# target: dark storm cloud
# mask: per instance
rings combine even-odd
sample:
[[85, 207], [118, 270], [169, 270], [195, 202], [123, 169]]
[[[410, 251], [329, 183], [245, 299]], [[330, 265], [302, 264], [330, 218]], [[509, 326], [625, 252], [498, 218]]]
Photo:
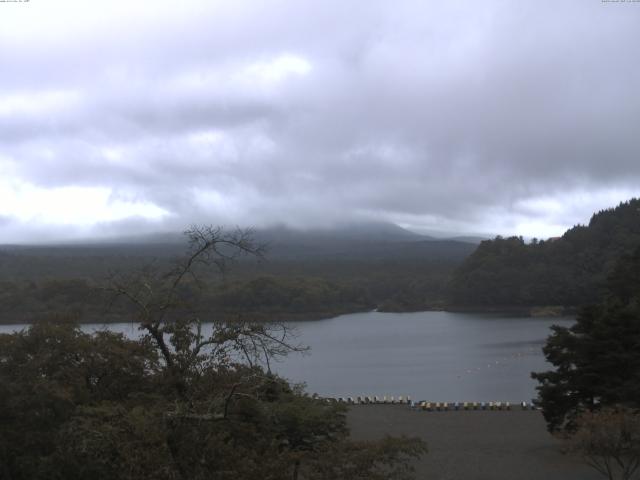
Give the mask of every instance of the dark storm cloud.
[[[67, 209], [68, 187], [108, 189], [109, 197], [97, 195], [104, 216], [94, 220], [95, 232], [105, 234], [110, 226], [139, 224], [126, 216], [128, 202], [150, 226], [176, 228], [192, 221], [262, 224], [280, 221], [302, 226], [358, 218], [388, 219], [416, 229], [498, 233], [549, 234], [588, 219], [591, 211], [640, 193], [640, 96], [637, 89], [640, 84], [640, 4], [585, 1], [510, 2], [349, 2], [233, 2], [194, 2], [184, 6], [162, 2], [130, 10], [118, 2], [97, 12], [74, 2], [53, 9], [34, 3], [12, 15], [6, 29], [0, 29], [0, 175], [0, 190], [22, 202], [50, 200]], [[4, 207], [0, 212], [20, 223], [47, 224], [39, 210]], [[86, 215], [74, 217], [72, 208], [67, 223], [86, 229]], [[120, 213], [106, 214], [111, 203], [120, 206]]]

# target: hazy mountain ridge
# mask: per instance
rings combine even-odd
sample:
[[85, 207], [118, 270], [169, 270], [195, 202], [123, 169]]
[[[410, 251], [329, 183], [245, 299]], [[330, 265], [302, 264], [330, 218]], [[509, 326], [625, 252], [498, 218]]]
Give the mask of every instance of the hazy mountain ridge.
[[[444, 291], [450, 272], [474, 250], [474, 244], [449, 240], [438, 240], [410, 232], [395, 225], [378, 223], [329, 229], [301, 231], [284, 227], [257, 230], [254, 235], [257, 242], [267, 244], [267, 252], [262, 262], [249, 255], [233, 265], [222, 279], [215, 271], [203, 272], [207, 283], [201, 306], [211, 314], [234, 315], [241, 313], [264, 319], [309, 319], [377, 308], [396, 311], [426, 309], [443, 303]], [[169, 232], [150, 236], [128, 237], [107, 243], [41, 246], [4, 246], [0, 250], [0, 322], [10, 323], [45, 316], [51, 312], [72, 311], [84, 321], [105, 319], [106, 299], [93, 291], [113, 272], [126, 272], [151, 264], [162, 271], [170, 267], [173, 258], [183, 254], [187, 245], [183, 235]], [[109, 321], [127, 319], [128, 311], [114, 311]]]
[[[440, 239], [412, 232], [392, 223], [380, 222], [362, 222], [345, 224], [330, 228], [297, 229], [281, 225], [259, 229], [252, 229], [255, 243], [266, 246], [267, 256], [272, 259], [289, 258], [321, 257], [329, 255], [362, 257], [371, 254], [386, 256], [394, 256], [443, 254], [448, 255], [447, 248], [456, 256], [470, 252], [466, 245], [472, 241], [451, 239]], [[110, 257], [115, 256], [138, 257], [170, 257], [182, 254], [186, 247], [186, 238], [181, 232], [160, 232], [151, 234], [124, 236], [101, 239], [91, 239], [70, 243], [34, 245], [0, 245], [0, 253], [24, 255], [32, 257]], [[234, 231], [234, 227], [224, 229], [228, 232]]]

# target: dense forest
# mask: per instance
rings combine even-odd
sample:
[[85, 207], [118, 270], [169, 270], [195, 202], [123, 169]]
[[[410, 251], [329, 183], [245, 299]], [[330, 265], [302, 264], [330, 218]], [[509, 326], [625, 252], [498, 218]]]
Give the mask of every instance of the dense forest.
[[450, 303], [459, 306], [497, 307], [524, 306], [552, 306], [574, 307], [592, 303], [603, 295], [607, 278], [619, 258], [632, 252], [640, 243], [640, 199], [632, 199], [613, 208], [601, 211], [593, 215], [588, 225], [571, 227], [561, 238], [544, 240], [533, 239], [529, 244], [521, 237], [501, 238], [482, 242], [474, 253], [455, 271], [450, 286]]
[[[347, 313], [374, 309], [399, 312], [433, 309], [525, 309], [555, 306], [555, 312], [570, 311], [601, 297], [606, 279], [616, 261], [640, 244], [640, 200], [633, 199], [616, 207], [594, 214], [587, 226], [574, 226], [559, 238], [526, 242], [522, 237], [497, 238], [476, 244], [454, 240], [438, 240], [413, 234], [396, 227], [348, 229], [341, 231], [294, 232], [283, 228], [254, 233], [259, 242], [266, 247], [261, 258], [237, 258], [223, 275], [202, 275], [203, 288], [185, 283], [183, 293], [187, 298], [195, 287], [199, 290], [197, 309], [212, 319], [244, 315], [263, 320], [317, 319]], [[30, 322], [54, 312], [61, 312], [88, 322], [128, 321], [131, 314], [127, 306], [111, 300], [102, 287], [115, 272], [134, 272], [150, 268], [166, 269], [185, 244], [180, 235], [102, 244], [18, 247], [0, 247], [0, 323]]]
[[199, 480], [210, 479], [408, 480], [413, 477], [409, 461], [427, 452], [422, 440], [399, 437], [361, 443], [350, 438], [343, 405], [307, 395], [301, 387], [293, 385], [273, 374], [269, 367], [272, 358], [304, 350], [283, 324], [267, 324], [240, 320], [211, 322], [209, 335], [202, 334], [202, 321], [191, 307], [199, 291], [193, 287], [205, 272], [219, 270], [224, 256], [219, 247], [230, 246], [238, 252], [255, 255], [259, 252], [244, 234], [237, 236], [206, 227], [189, 231], [189, 250], [169, 268], [152, 268], [113, 275], [103, 289], [128, 306], [143, 335], [135, 341], [109, 331], [86, 334], [67, 315], [57, 315], [19, 332], [0, 336], [0, 478], [9, 480], [60, 479]]
[[[210, 282], [198, 295], [198, 301], [191, 307], [205, 313], [208, 317], [227, 318], [242, 315], [248, 315], [257, 320], [284, 320], [302, 318], [320, 318], [375, 308], [366, 290], [355, 286], [336, 284], [318, 277], [293, 277], [289, 278], [264, 275], [246, 280], [234, 280], [222, 282]], [[0, 319], [4, 323], [14, 323], [29, 322], [43, 318], [54, 312], [61, 313], [91, 323], [105, 323], [130, 320], [132, 310], [121, 302], [112, 300], [109, 292], [103, 289], [103, 283], [88, 279], [50, 279], [42, 281], [4, 282], [0, 285]], [[185, 284], [181, 292], [185, 299], [193, 296], [196, 285]]]
[[[186, 297], [195, 287], [199, 291], [197, 308], [211, 319], [243, 315], [262, 320], [315, 319], [377, 308], [388, 312], [442, 308], [446, 297], [446, 285], [451, 273], [474, 249], [476, 245], [464, 241], [438, 240], [413, 234], [402, 229], [376, 226], [376, 229], [351, 229], [335, 232], [294, 232], [283, 229], [254, 232], [257, 243], [266, 245], [262, 257], [238, 257], [223, 275], [202, 273], [200, 286], [185, 283], [183, 293]], [[0, 323], [28, 322], [46, 317], [50, 312], [65, 313], [86, 322], [128, 321], [131, 316], [130, 308], [112, 300], [102, 287], [114, 273], [131, 273], [150, 268], [170, 268], [172, 259], [184, 249], [184, 238], [181, 234], [116, 243], [27, 247], [7, 246], [0, 248]]]

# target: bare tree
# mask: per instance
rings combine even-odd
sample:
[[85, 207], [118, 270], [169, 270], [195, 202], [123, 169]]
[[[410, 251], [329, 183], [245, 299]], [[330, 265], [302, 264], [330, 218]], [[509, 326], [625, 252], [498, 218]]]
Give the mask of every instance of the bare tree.
[[603, 409], [599, 411], [585, 413], [579, 418], [577, 431], [569, 439], [570, 450], [581, 455], [586, 463], [606, 477], [611, 480], [617, 479], [630, 480], [638, 476], [640, 464], [640, 414], [624, 407]]
[[[224, 273], [229, 265], [242, 256], [252, 256], [262, 258], [265, 248], [254, 241], [252, 231], [239, 229], [229, 233], [221, 227], [203, 226], [193, 226], [184, 232], [188, 242], [187, 254], [175, 261], [171, 267], [163, 269], [154, 263], [132, 272], [115, 274], [109, 278], [106, 288], [112, 295], [114, 300], [123, 299], [130, 304], [142, 329], [157, 346], [166, 369], [182, 382], [188, 377], [189, 371], [200, 367], [204, 358], [209, 366], [212, 362], [223, 366], [240, 358], [250, 366], [261, 364], [270, 369], [270, 358], [294, 351], [302, 351], [306, 348], [293, 343], [295, 336], [284, 323], [255, 323], [241, 317], [233, 319], [217, 319], [203, 318], [197, 307], [197, 295], [205, 285], [203, 278], [212, 269], [217, 273]], [[179, 383], [177, 389], [182, 390], [184, 386]]]

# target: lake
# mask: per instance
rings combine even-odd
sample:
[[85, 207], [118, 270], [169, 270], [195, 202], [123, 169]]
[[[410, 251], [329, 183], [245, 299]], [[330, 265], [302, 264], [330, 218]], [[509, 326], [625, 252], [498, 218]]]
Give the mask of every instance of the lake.
[[[548, 369], [541, 348], [552, 324], [570, 326], [575, 320], [566, 318], [521, 318], [483, 314], [438, 312], [392, 313], [369, 312], [341, 316], [324, 320], [287, 323], [297, 329], [300, 342], [311, 347], [309, 354], [294, 354], [272, 365], [273, 370], [295, 382], [306, 382], [308, 391], [335, 397], [410, 395], [414, 399], [425, 399], [431, 401], [529, 401], [536, 395], [534, 382], [530, 377], [530, 372]], [[107, 327], [134, 336], [138, 334], [137, 327], [131, 324], [112, 324]], [[0, 333], [22, 328], [14, 325], [0, 326]], [[87, 331], [104, 328], [100, 325], [84, 325]]]

